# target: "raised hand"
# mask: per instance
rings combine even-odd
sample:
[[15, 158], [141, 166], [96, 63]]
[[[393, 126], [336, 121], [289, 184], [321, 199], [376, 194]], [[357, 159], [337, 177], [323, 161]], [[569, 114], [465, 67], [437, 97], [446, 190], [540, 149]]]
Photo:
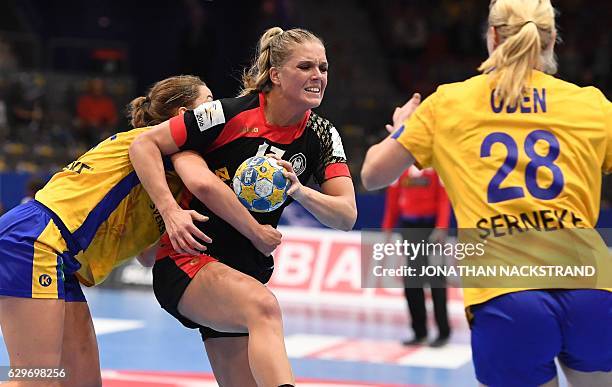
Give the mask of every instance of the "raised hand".
[[389, 133], [392, 133], [399, 128], [400, 128], [404, 121], [408, 119], [417, 108], [421, 101], [421, 95], [418, 93], [414, 93], [413, 95], [403, 106], [395, 108], [392, 118], [393, 120], [393, 125], [387, 124], [385, 127]]
[[302, 193], [303, 186], [299, 180], [293, 168], [292, 164], [285, 160], [283, 160], [278, 156], [274, 154], [270, 154], [266, 156], [275, 159], [280, 166], [284, 168], [283, 175], [290, 181], [291, 185], [287, 191], [287, 195], [292, 196], [294, 199], [299, 201], [300, 194]]

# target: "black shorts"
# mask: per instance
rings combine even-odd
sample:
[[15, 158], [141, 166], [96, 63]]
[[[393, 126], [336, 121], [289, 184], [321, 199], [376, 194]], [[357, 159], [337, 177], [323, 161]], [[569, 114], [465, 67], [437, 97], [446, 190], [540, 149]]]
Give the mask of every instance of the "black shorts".
[[[183, 294], [192, 279], [198, 271], [208, 263], [218, 261], [216, 259], [204, 254], [197, 256], [190, 256], [182, 254], [171, 255], [157, 260], [153, 268], [153, 287], [155, 296], [161, 307], [174, 317], [186, 327], [192, 329], [199, 329], [203, 340], [210, 338], [227, 337], [235, 337], [248, 336], [248, 333], [239, 333], [221, 332], [205, 326], [196, 323], [181, 315], [178, 310], [178, 305]], [[267, 270], [262, 270], [258, 273], [244, 273], [250, 275], [263, 283], [267, 283], [272, 274], [274, 264], [268, 265]]]

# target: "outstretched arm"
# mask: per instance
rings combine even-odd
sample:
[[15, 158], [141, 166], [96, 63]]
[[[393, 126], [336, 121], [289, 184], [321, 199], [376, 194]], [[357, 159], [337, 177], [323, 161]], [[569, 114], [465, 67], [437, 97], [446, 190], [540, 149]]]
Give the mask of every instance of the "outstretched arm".
[[388, 186], [401, 176], [404, 170], [412, 165], [416, 161], [410, 153], [391, 136], [389, 136], [381, 142], [370, 147], [366, 155], [361, 171], [361, 177], [363, 186], [368, 190], [374, 190], [383, 188]]
[[401, 176], [404, 170], [412, 165], [416, 160], [409, 151], [395, 140], [400, 135], [403, 128], [403, 122], [409, 118], [419, 105], [421, 100], [420, 94], [415, 93], [409, 101], [401, 107], [396, 108], [393, 115], [393, 126], [386, 124], [386, 129], [392, 134], [379, 143], [372, 146], [367, 152], [361, 172], [362, 183], [367, 190], [374, 190], [386, 187]]

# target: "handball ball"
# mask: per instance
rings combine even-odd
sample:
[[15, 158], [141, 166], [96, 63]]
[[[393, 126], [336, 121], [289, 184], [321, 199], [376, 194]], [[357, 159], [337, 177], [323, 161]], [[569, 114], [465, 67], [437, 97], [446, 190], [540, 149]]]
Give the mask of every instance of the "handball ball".
[[287, 198], [287, 191], [290, 185], [289, 181], [283, 174], [283, 168], [279, 165], [275, 159], [261, 156], [254, 156], [244, 161], [238, 168], [233, 179], [233, 189], [241, 203], [248, 209], [255, 212], [270, 212], [275, 210], [281, 206]]

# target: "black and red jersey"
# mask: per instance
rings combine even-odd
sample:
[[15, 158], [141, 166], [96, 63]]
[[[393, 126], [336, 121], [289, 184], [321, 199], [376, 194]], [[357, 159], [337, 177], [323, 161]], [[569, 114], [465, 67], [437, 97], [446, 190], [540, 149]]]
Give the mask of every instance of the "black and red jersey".
[[[212, 171], [230, 186], [236, 170], [245, 159], [257, 155], [261, 156], [272, 153], [291, 163], [301, 183], [306, 185], [311, 177], [319, 184], [337, 176], [350, 176], [343, 147], [338, 131], [330, 122], [311, 111], [307, 111], [301, 121], [293, 126], [282, 127], [269, 124], [265, 118], [264, 109], [265, 99], [263, 94], [253, 94], [245, 96], [218, 100], [202, 104], [195, 109], [170, 120], [172, 136], [180, 150], [193, 150], [202, 155]], [[261, 263], [267, 261], [248, 239], [210, 210], [193, 196], [187, 206], [210, 218], [199, 227], [214, 240], [208, 247], [207, 254], [232, 267], [257, 278], [261, 269]], [[268, 213], [251, 213], [258, 222], [276, 227], [283, 209], [291, 202], [290, 197], [280, 208]]]

